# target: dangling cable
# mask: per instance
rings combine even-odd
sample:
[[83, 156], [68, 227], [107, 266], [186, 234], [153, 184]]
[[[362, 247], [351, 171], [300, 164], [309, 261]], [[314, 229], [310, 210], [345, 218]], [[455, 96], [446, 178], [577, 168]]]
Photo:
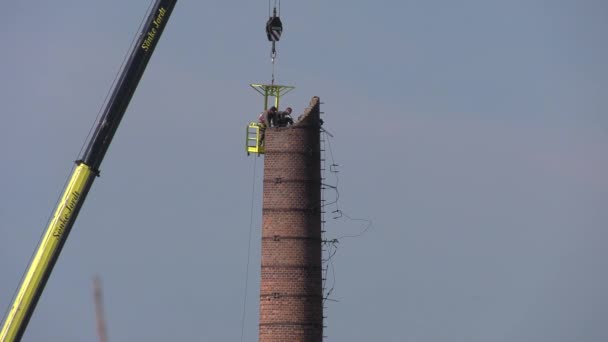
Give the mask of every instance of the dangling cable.
[[247, 260], [244, 291], [243, 309], [241, 323], [241, 342], [243, 342], [245, 325], [246, 311], [248, 288], [248, 283], [250, 263], [251, 247], [253, 224], [254, 203], [255, 195], [255, 184], [257, 164], [257, 158], [254, 158], [252, 186], [251, 201], [250, 217], [249, 232], [247, 254]]

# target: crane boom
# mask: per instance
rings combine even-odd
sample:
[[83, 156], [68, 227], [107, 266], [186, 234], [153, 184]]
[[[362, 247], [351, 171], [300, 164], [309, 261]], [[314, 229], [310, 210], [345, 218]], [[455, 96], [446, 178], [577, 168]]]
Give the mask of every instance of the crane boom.
[[96, 176], [99, 176], [99, 168], [114, 135], [143, 74], [148, 62], [174, 8], [177, 0], [156, 0], [124, 67], [117, 83], [83, 155], [78, 161], [51, 220], [24, 277], [0, 332], [0, 342], [20, 341], [65, 242]]

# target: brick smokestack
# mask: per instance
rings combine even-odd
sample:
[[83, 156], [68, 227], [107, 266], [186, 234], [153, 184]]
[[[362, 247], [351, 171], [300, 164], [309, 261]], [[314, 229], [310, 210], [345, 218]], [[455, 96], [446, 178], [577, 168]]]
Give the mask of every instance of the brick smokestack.
[[293, 126], [281, 128], [267, 128], [265, 140], [262, 241], [259, 342], [295, 342], [293, 341], [321, 342], [323, 334], [323, 320], [321, 256], [321, 209], [320, 126], [319, 97], [313, 97], [309, 106], [301, 117]]

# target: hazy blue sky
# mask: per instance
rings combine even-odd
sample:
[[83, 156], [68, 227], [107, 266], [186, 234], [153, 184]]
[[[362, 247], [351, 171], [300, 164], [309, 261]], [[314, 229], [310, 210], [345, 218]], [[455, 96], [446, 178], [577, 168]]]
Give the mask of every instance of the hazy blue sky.
[[[608, 341], [608, 112], [608, 2], [600, 0], [558, 1], [427, 0], [403, 1], [287, 1], [282, 1], [283, 38], [278, 47], [278, 82], [298, 86], [284, 101], [300, 113], [313, 95], [320, 96], [335, 161], [339, 165], [340, 208], [351, 217], [373, 219], [373, 227], [360, 238], [341, 239], [335, 259], [335, 290], [326, 312], [328, 341], [599, 342]], [[103, 280], [110, 341], [240, 341], [252, 189], [255, 183], [254, 224], [244, 341], [257, 341], [262, 157], [257, 161], [257, 178], [252, 182], [254, 159], [244, 153], [244, 127], [261, 111], [262, 99], [247, 84], [270, 81], [269, 46], [263, 29], [268, 9], [267, 1], [179, 1], [111, 147], [28, 328], [24, 341], [96, 341], [91, 278], [98, 273]], [[59, 194], [150, 1], [21, 1], [6, 1], [0, 13], [0, 105], [0, 312], [5, 313]], [[328, 217], [329, 238], [360, 232], [364, 224]]]

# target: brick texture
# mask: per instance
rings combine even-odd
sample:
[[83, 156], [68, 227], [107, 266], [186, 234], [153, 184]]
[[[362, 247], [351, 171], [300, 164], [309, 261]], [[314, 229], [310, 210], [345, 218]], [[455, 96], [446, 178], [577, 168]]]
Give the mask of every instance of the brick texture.
[[265, 342], [318, 342], [322, 341], [323, 329], [321, 254], [321, 206], [320, 136], [319, 97], [313, 97], [309, 106], [301, 117], [293, 126], [267, 129], [265, 140], [262, 240], [262, 261], [261, 270], [259, 342]]

